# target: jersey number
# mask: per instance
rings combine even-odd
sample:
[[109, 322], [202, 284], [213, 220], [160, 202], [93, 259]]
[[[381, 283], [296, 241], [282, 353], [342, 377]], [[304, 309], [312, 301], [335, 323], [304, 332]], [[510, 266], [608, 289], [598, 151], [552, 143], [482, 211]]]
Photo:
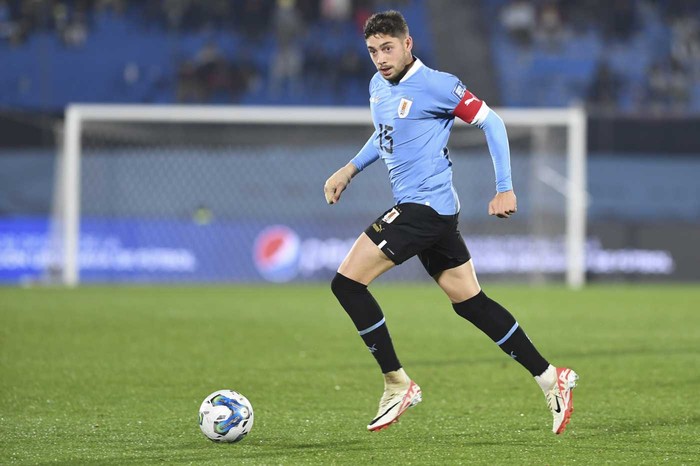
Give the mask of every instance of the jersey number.
[[388, 134], [394, 130], [392, 126], [381, 124], [379, 124], [380, 138], [379, 144], [381, 149], [390, 154], [394, 153], [393, 152], [393, 138]]

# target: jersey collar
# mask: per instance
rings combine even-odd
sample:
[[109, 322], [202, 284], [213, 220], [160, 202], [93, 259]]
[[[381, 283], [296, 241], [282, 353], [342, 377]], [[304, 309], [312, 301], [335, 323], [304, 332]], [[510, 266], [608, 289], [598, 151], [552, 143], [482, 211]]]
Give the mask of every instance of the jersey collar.
[[399, 83], [403, 83], [404, 82], [412, 76], [422, 67], [423, 67], [423, 62], [422, 64], [421, 60], [416, 57], [414, 57], [414, 62], [412, 66], [409, 70], [399, 82]]

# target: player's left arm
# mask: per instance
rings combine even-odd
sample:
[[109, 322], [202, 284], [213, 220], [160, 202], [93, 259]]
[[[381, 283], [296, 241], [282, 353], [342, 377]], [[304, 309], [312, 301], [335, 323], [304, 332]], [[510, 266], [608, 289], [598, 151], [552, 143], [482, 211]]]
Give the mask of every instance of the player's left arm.
[[465, 89], [463, 97], [452, 113], [469, 124], [474, 125], [482, 129], [485, 134], [488, 148], [492, 159], [496, 177], [496, 187], [497, 193], [489, 203], [488, 210], [489, 215], [495, 215], [500, 218], [508, 218], [517, 211], [517, 199], [514, 193], [512, 185], [509, 144], [505, 124], [501, 118], [481, 100]]

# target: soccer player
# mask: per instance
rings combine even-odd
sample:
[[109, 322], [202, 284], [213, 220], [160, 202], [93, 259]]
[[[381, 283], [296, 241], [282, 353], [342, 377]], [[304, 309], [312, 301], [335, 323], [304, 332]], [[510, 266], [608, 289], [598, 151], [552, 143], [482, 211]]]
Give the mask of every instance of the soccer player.
[[564, 431], [573, 410], [572, 390], [578, 377], [572, 369], [553, 367], [538, 351], [509, 311], [484, 294], [478, 282], [469, 252], [458, 229], [459, 200], [452, 183], [452, 171], [447, 142], [456, 116], [484, 131], [496, 174], [496, 194], [488, 206], [488, 214], [507, 219], [516, 212], [516, 200], [511, 181], [509, 148], [505, 126], [501, 118], [482, 101], [471, 93], [455, 76], [428, 68], [412, 54], [413, 42], [402, 14], [394, 10], [374, 14], [365, 23], [364, 34], [369, 54], [378, 71], [371, 80], [369, 88], [371, 112], [375, 131], [361, 150], [349, 163], [331, 175], [324, 185], [325, 199], [330, 204], [336, 204], [353, 177], [380, 157], [386, 163], [395, 203], [360, 235], [341, 264], [331, 284], [332, 291], [353, 322], [383, 372], [385, 386], [377, 414], [367, 427], [372, 432], [391, 426], [410, 407], [421, 401], [421, 389], [405, 372], [396, 355], [382, 311], [367, 287], [376, 277], [417, 254], [428, 273], [446, 293], [456, 313], [472, 323], [494, 341], [504, 352], [529, 371], [544, 392], [547, 404], [553, 416], [553, 432], [559, 434]]

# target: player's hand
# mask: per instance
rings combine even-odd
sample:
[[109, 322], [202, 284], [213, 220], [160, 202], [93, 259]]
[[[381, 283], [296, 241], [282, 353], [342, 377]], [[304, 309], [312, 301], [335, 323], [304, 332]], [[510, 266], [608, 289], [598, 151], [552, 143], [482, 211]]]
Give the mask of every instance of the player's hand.
[[488, 211], [489, 215], [495, 215], [500, 218], [508, 218], [516, 212], [517, 212], [517, 199], [513, 191], [509, 191], [497, 193], [495, 197], [489, 202]]
[[339, 171], [333, 174], [326, 182], [324, 186], [324, 193], [327, 204], [334, 204], [339, 201], [341, 194], [350, 182], [350, 177], [344, 174]]
[[347, 166], [345, 166], [329, 177], [324, 186], [324, 193], [327, 204], [334, 204], [338, 202], [342, 193], [349, 184], [353, 175], [355, 174], [352, 169]]

